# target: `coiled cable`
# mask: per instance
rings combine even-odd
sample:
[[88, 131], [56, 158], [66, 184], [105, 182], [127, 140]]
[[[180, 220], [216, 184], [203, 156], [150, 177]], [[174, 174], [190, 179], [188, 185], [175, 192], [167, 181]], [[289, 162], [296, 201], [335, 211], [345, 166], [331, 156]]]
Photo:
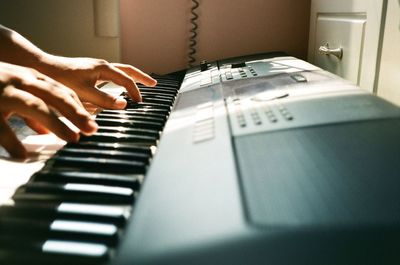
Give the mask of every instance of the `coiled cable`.
[[198, 26], [197, 21], [199, 17], [197, 13], [196, 12], [199, 6], [199, 2], [196, 0], [191, 0], [192, 4], [191, 11], [191, 15], [190, 23], [192, 26], [190, 33], [191, 35], [189, 39], [189, 44], [188, 61], [188, 65], [189, 67], [193, 67], [195, 62], [196, 62], [196, 58], [195, 56], [197, 52], [196, 48], [197, 44], [197, 37], [198, 33], [197, 32]]

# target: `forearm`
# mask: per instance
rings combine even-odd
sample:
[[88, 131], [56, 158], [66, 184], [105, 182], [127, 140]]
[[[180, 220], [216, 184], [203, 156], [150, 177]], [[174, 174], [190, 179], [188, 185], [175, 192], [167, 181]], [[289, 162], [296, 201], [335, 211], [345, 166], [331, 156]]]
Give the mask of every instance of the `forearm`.
[[48, 64], [47, 59], [49, 61], [50, 55], [44, 52], [18, 33], [12, 30], [0, 25], [0, 61], [6, 62], [18, 65], [34, 68], [40, 71], [44, 67]]

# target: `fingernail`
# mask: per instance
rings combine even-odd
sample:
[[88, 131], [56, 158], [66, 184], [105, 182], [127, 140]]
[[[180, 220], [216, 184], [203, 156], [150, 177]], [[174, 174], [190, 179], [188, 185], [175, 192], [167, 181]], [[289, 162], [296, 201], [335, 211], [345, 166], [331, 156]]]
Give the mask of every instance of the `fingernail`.
[[114, 107], [121, 109], [126, 107], [127, 104], [126, 100], [120, 97], [116, 98], [116, 99], [114, 103]]
[[76, 134], [76, 136], [73, 142], [76, 143], [78, 143], [80, 138], [80, 134]]

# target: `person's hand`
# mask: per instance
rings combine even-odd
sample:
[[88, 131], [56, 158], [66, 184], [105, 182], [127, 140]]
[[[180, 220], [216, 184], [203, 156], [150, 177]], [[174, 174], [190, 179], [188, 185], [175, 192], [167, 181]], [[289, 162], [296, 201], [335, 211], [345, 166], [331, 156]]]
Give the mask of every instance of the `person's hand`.
[[77, 142], [79, 138], [79, 133], [71, 129], [62, 122], [52, 110], [55, 110], [72, 122], [83, 133], [88, 135], [94, 133], [97, 129], [97, 125], [93, 120], [90, 115], [83, 107], [76, 93], [62, 84], [33, 69], [0, 62], [0, 145], [6, 149], [12, 157], [25, 158], [27, 154], [25, 148], [8, 125], [7, 120], [10, 115], [15, 114], [24, 118], [29, 126], [35, 130], [41, 132], [51, 131], [59, 137], [67, 141]]
[[152, 78], [140, 70], [132, 66], [124, 64], [112, 63], [100, 59], [86, 58], [70, 58], [50, 55], [46, 54], [40, 66], [40, 71], [74, 90], [78, 95], [82, 101], [89, 102], [104, 108], [115, 109], [123, 109], [126, 105], [126, 101], [122, 98], [116, 98], [98, 89], [95, 85], [100, 81], [110, 81], [118, 85], [125, 87], [131, 98], [135, 101], [141, 102], [141, 96], [138, 88], [135, 83], [136, 81], [147, 86], [155, 86], [157, 82]]
[[125, 87], [132, 99], [136, 101], [141, 101], [140, 93], [135, 83], [137, 81], [147, 86], [155, 86], [156, 81], [146, 74], [130, 65], [111, 63], [104, 60], [88, 58], [70, 58], [52, 55], [45, 52], [37, 47], [28, 40], [16, 32], [0, 25], [0, 61], [32, 68], [60, 82], [74, 90], [82, 100], [92, 103], [103, 108], [122, 109], [126, 106], [126, 101], [121, 98], [116, 98], [97, 89], [96, 84], [100, 81], [111, 81], [118, 85]]

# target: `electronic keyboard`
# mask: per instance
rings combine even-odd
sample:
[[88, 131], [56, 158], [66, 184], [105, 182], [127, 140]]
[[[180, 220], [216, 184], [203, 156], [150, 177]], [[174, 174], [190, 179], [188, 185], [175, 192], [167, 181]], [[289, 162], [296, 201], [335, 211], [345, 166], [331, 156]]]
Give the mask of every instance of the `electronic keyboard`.
[[282, 53], [267, 53], [220, 60], [168, 75], [153, 75], [159, 81], [155, 89], [139, 85], [144, 103], [133, 102], [124, 94], [129, 104], [125, 110], [103, 110], [96, 115], [99, 131], [91, 136], [82, 136], [79, 142], [66, 144], [26, 183], [18, 188], [10, 200], [0, 207], [0, 264], [102, 264], [117, 265], [142, 264], [399, 264], [400, 214], [400, 108], [367, 92], [344, 80], [306, 62]]

